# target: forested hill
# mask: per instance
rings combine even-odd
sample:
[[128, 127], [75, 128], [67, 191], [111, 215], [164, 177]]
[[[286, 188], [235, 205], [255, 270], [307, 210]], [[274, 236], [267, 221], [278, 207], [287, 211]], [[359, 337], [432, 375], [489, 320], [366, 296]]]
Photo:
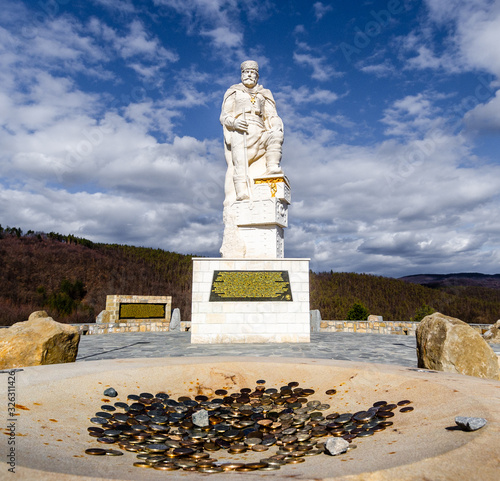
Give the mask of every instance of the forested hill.
[[[97, 314], [105, 308], [106, 294], [172, 295], [174, 307], [180, 307], [182, 319], [190, 319], [191, 289], [191, 257], [158, 249], [94, 243], [85, 239], [52, 233], [48, 234], [30, 232], [24, 235], [20, 229], [10, 228], [4, 229], [0, 228], [0, 325], [9, 325], [27, 319], [32, 311], [43, 309], [61, 323], [93, 322]], [[395, 279], [362, 274], [331, 273], [311, 273], [311, 309], [320, 309], [323, 319], [346, 319], [349, 311], [355, 303], [362, 303], [371, 314], [383, 316], [385, 320], [405, 321], [433, 309], [468, 322], [493, 323], [500, 317], [500, 290], [477, 286], [459, 285], [431, 288]]]

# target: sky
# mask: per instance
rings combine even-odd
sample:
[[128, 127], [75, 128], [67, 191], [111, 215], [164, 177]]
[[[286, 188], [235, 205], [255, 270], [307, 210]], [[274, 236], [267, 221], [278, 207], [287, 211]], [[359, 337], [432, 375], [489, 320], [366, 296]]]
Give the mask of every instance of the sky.
[[0, 15], [0, 224], [29, 230], [70, 234], [100, 242], [152, 247], [187, 254], [218, 257], [223, 234], [222, 211], [225, 164], [219, 115], [225, 89], [240, 81], [240, 63], [248, 58], [260, 62], [260, 83], [272, 91], [285, 126], [282, 167], [292, 186], [292, 201], [285, 237], [285, 257], [310, 258], [313, 271], [356, 272], [395, 277], [423, 273], [479, 272], [493, 274], [500, 270], [500, 0], [360, 0], [355, 2], [288, 0], [3, 0]]

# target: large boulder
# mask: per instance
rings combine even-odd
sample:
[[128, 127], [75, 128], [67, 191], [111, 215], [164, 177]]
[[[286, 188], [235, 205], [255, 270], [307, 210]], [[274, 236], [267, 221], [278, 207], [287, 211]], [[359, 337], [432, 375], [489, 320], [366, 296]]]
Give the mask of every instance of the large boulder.
[[499, 320], [489, 328], [483, 335], [483, 337], [487, 342], [492, 343], [500, 343], [500, 320]]
[[0, 330], [0, 369], [4, 369], [40, 365], [74, 362], [77, 356], [80, 336], [76, 327], [56, 322], [43, 311], [38, 311], [30, 315], [28, 321], [16, 323], [9, 328]]
[[480, 334], [464, 322], [458, 319], [446, 316], [440, 313], [435, 313], [423, 318], [416, 330], [417, 345], [418, 367], [433, 370], [451, 372], [491, 379], [499, 380], [499, 369], [497, 357], [494, 352]]

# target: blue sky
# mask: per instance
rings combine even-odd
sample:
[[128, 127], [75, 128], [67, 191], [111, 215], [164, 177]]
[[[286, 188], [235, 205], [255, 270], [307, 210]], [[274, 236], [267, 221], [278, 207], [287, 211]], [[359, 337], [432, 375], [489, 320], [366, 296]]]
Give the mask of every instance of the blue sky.
[[498, 274], [500, 262], [500, 136], [500, 1], [478, 0], [285, 1], [279, 0], [4, 0], [0, 14], [0, 224], [36, 230], [69, 233], [96, 241], [156, 247], [178, 252], [217, 256], [221, 244], [224, 161], [219, 111], [225, 89], [239, 80], [239, 64], [250, 57], [260, 63], [260, 83], [272, 90], [286, 128], [282, 166], [292, 185], [292, 203], [285, 238], [286, 257], [310, 257], [314, 271], [364, 272], [395, 277], [418, 273], [481, 272]]

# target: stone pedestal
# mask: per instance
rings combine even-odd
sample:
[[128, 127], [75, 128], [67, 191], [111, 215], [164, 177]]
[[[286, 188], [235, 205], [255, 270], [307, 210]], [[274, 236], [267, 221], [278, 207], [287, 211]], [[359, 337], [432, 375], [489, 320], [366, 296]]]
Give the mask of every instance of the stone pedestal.
[[253, 343], [288, 342], [310, 342], [309, 279], [309, 259], [238, 259], [216, 258], [194, 258], [193, 263], [193, 279], [191, 333], [191, 342], [200, 344], [207, 343]]
[[291, 202], [291, 189], [287, 178], [282, 174], [268, 176], [261, 176], [252, 179], [251, 198], [244, 200], [236, 201], [225, 207], [225, 230], [223, 246], [221, 252], [224, 258], [237, 258], [241, 257], [250, 259], [263, 258], [275, 259], [284, 257], [284, 228], [288, 227], [288, 207]]

